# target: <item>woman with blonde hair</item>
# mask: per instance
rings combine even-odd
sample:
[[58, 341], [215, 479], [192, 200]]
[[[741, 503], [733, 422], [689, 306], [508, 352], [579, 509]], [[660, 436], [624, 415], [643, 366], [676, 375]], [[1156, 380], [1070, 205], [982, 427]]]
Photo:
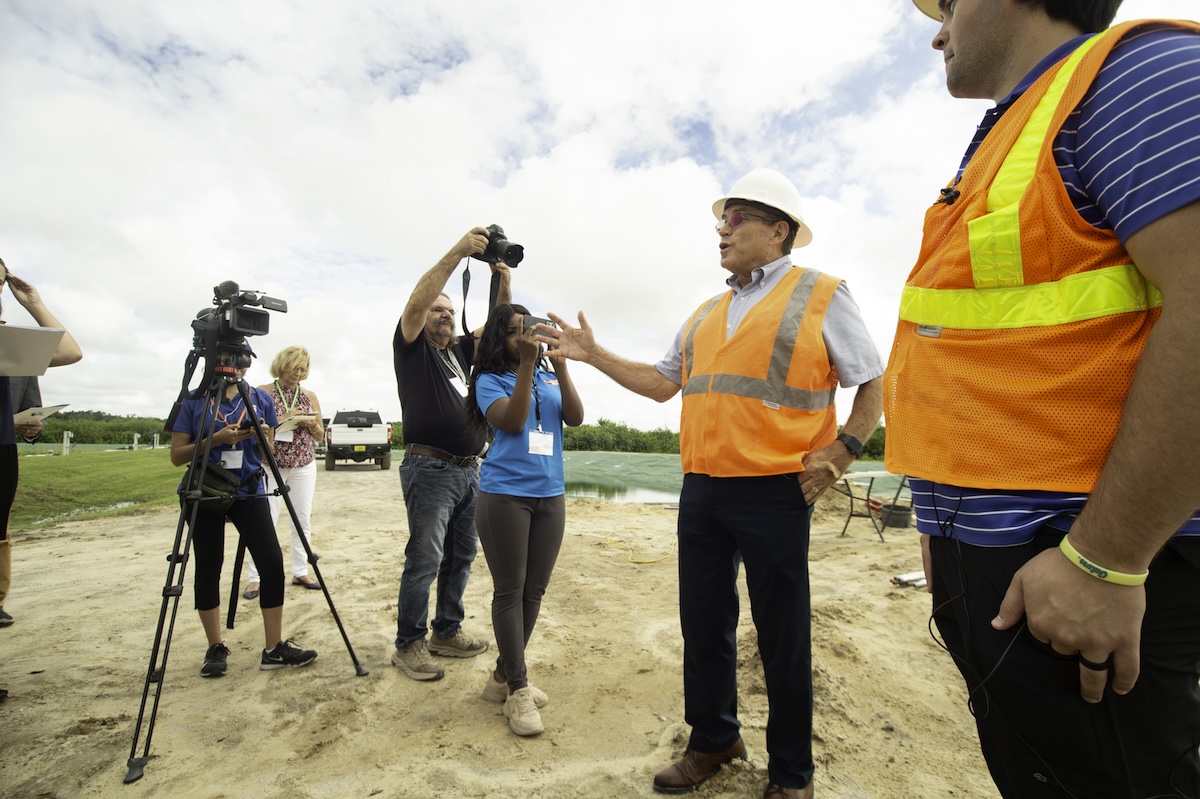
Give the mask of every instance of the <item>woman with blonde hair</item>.
[[[292, 584], [319, 591], [321, 583], [309, 576], [306, 550], [300, 536], [311, 543], [311, 511], [316, 479], [315, 442], [324, 435], [320, 405], [316, 394], [300, 386], [300, 382], [309, 376], [310, 361], [308, 351], [303, 347], [289, 346], [279, 352], [272, 361], [270, 371], [274, 381], [259, 387], [271, 396], [278, 419], [274, 442], [274, 454], [283, 483], [289, 487], [288, 493], [300, 524], [300, 531], [289, 517], [287, 525], [291, 530], [291, 552]], [[274, 476], [267, 474], [268, 501], [276, 529], [283, 500], [275, 493]], [[256, 598], [259, 588], [259, 573], [251, 557], [248, 582], [243, 595], [246, 599]]]

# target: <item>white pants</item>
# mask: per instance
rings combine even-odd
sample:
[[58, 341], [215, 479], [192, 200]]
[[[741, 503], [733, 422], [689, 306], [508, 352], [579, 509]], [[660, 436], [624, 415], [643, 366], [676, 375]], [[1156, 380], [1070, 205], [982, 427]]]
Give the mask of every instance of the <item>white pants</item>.
[[[305, 540], [311, 542], [310, 518], [317, 473], [317, 465], [315, 460], [305, 466], [296, 468], [283, 468], [279, 469], [283, 482], [291, 489], [288, 493], [299, 521]], [[281, 508], [287, 517], [285, 527], [291, 529], [291, 566], [294, 579], [308, 575], [307, 553], [292, 522], [281, 497], [273, 495], [275, 488], [273, 477], [268, 470], [266, 477], [266, 488], [273, 521], [277, 531]], [[259, 583], [259, 573], [252, 557], [248, 557], [249, 571], [248, 582]]]

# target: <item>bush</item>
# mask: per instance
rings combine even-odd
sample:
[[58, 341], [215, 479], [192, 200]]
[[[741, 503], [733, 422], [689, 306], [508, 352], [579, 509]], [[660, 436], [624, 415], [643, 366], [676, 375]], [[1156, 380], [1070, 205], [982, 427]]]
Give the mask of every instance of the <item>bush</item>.
[[140, 435], [140, 444], [150, 444], [156, 432], [165, 443], [170, 435], [163, 433], [165, 419], [129, 416], [121, 417], [95, 411], [65, 411], [46, 418], [40, 443], [53, 444], [61, 441], [65, 431], [73, 432], [75, 444], [132, 444], [134, 433]]
[[568, 427], [564, 429], [563, 446], [565, 451], [601, 451], [675, 454], [679, 454], [679, 435], [665, 428], [661, 428], [651, 431], [641, 431], [610, 420], [600, 419], [597, 425], [582, 425], [578, 427]]

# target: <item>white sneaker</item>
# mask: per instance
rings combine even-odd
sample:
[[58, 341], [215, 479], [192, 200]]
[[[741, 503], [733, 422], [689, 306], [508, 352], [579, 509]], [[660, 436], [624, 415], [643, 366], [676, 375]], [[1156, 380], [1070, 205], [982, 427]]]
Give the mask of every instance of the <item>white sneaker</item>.
[[[488, 675], [487, 683], [482, 693], [482, 698], [487, 701], [499, 704], [505, 702], [508, 696], [507, 682], [496, 682], [494, 675]], [[536, 708], [541, 708], [548, 704], [549, 699], [547, 694], [531, 684], [527, 686], [530, 691]]]
[[542, 733], [544, 728], [539, 712], [534, 702], [530, 688], [526, 687], [518, 690], [507, 697], [503, 709], [504, 716], [508, 719], [510, 728], [515, 734], [523, 736], [530, 736]]

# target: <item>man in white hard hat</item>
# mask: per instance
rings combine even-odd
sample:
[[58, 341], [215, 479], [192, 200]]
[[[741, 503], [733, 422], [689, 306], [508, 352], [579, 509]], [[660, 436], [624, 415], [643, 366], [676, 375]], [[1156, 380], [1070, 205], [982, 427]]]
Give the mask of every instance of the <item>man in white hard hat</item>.
[[1200, 25], [1183, 21], [1134, 21], [1109, 28], [1120, 0], [915, 0], [939, 24], [932, 43], [943, 59], [947, 88], [954, 97], [993, 99], [952, 181], [931, 195], [920, 253], [904, 287], [887, 382], [887, 468], [909, 476], [923, 544], [929, 549], [934, 622], [966, 683], [983, 753], [1000, 794], [1008, 799], [1200, 797], [1200, 480], [1200, 326], [1195, 318], [1200, 296]]
[[[587, 362], [632, 391], [662, 402], [683, 391], [680, 442], [684, 477], [678, 523], [680, 612], [684, 643], [685, 716], [693, 731], [684, 757], [655, 776], [654, 789], [664, 793], [689, 792], [735, 758], [746, 758], [737, 715], [736, 640], [739, 600], [736, 585], [739, 555], [744, 564], [771, 709], [766, 734], [769, 799], [807, 799], [813, 795], [811, 642], [807, 552], [812, 505], [854, 461], [881, 418], [881, 358], [843, 281], [791, 263], [790, 250], [810, 243], [813, 234], [799, 214], [799, 192], [783, 174], [762, 168], [751, 171], [714, 203], [721, 266], [730, 272], [728, 290], [704, 303], [684, 324], [664, 358], [656, 364], [629, 362], [598, 345], [581, 311], [578, 328], [551, 314], [561, 329], [545, 339], [551, 353]], [[850, 416], [839, 436], [833, 395], [837, 385], [858, 387]]]

